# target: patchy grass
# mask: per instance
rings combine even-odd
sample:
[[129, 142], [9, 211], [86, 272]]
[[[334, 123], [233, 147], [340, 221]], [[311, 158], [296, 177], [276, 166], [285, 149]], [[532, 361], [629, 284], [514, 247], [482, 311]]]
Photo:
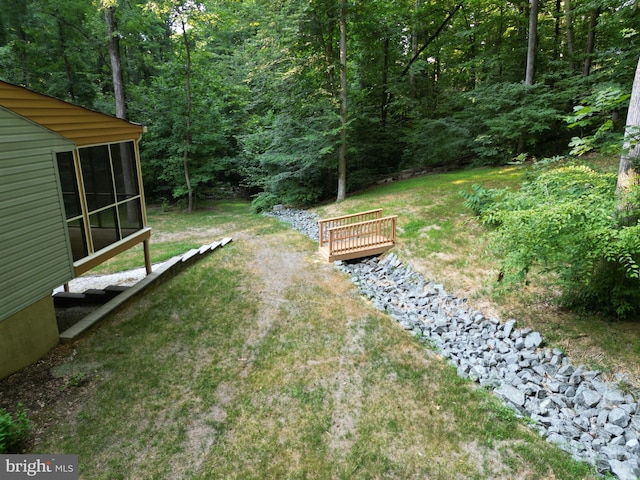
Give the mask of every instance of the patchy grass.
[[[398, 215], [398, 245], [396, 253], [425, 277], [444, 284], [449, 293], [469, 298], [471, 304], [486, 314], [503, 319], [516, 318], [521, 326], [531, 327], [541, 332], [549, 345], [561, 348], [577, 363], [602, 370], [608, 380], [614, 380], [614, 373], [625, 373], [636, 386], [640, 386], [640, 321], [615, 321], [592, 314], [581, 314], [564, 311], [553, 304], [552, 292], [546, 291], [544, 277], [532, 275], [529, 285], [514, 292], [499, 292], [496, 288], [500, 262], [488, 249], [483, 229], [471, 211], [463, 207], [459, 191], [465, 189], [469, 191], [474, 183], [487, 188], [517, 188], [529, 166], [508, 166], [495, 168], [482, 168], [420, 177], [379, 186], [349, 198], [345, 202], [323, 206], [315, 209], [321, 217], [350, 213], [366, 209], [383, 208], [383, 213]], [[617, 172], [618, 158], [594, 156], [588, 159], [589, 164], [607, 171]]]
[[260, 218], [234, 242], [128, 306], [74, 345], [76, 369], [90, 364], [95, 386], [37, 446], [37, 451], [77, 453], [80, 457], [82, 478], [99, 479], [329, 478], [532, 479], [561, 478], [595, 478], [587, 466], [577, 463], [535, 434], [489, 393], [460, 378], [449, 364], [363, 300], [347, 277], [318, 259], [313, 241], [271, 225], [275, 220]]
[[[231, 201], [203, 201], [199, 203], [199, 209], [189, 214], [174, 208], [162, 208], [158, 206], [148, 206], [147, 211], [148, 224], [152, 227], [152, 235], [150, 243], [150, 251], [152, 263], [162, 262], [189, 250], [228, 236], [233, 236], [237, 232], [249, 227], [256, 222], [256, 217], [248, 207], [248, 202], [237, 200]], [[142, 244], [115, 257], [86, 273], [90, 275], [114, 273], [144, 266], [144, 255]]]
[[[592, 470], [543, 440], [490, 393], [457, 376], [455, 370], [427, 346], [413, 338], [359, 296], [348, 278], [318, 258], [314, 243], [275, 220], [251, 214], [248, 202], [214, 202], [192, 215], [150, 208], [149, 221], [154, 230], [151, 255], [154, 261], [229, 235], [235, 241], [117, 312], [72, 346], [74, 352], [58, 370], [84, 373], [80, 402], [53, 406], [50, 415], [60, 419], [38, 438], [32, 451], [74, 453], [80, 456], [82, 479], [336, 478], [523, 479], [597, 479]], [[486, 253], [481, 229], [456, 192], [477, 182], [487, 186], [516, 186], [522, 173], [521, 166], [449, 173], [384, 185], [316, 211], [325, 216], [381, 207], [388, 213], [399, 215], [399, 255], [429, 279], [444, 282], [450, 292], [467, 297], [482, 310], [539, 329], [549, 341], [580, 360], [614, 370], [637, 361], [640, 350], [638, 328], [632, 324], [611, 324], [597, 319], [569, 315], [545, 304], [535, 289], [497, 298], [491, 295], [496, 260]], [[110, 265], [114, 271], [143, 265], [140, 252]]]

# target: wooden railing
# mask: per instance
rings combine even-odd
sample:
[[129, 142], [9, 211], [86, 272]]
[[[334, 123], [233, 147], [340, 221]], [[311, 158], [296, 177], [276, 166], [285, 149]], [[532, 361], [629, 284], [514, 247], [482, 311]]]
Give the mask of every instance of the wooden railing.
[[319, 221], [319, 238], [320, 248], [329, 243], [329, 230], [332, 228], [339, 227], [351, 224], [358, 223], [370, 220], [382, 218], [382, 209], [376, 209], [358, 213], [325, 219]]
[[394, 246], [396, 242], [396, 224], [397, 216], [382, 217], [381, 209], [324, 220], [320, 220], [319, 252], [329, 261], [344, 260], [380, 254]]

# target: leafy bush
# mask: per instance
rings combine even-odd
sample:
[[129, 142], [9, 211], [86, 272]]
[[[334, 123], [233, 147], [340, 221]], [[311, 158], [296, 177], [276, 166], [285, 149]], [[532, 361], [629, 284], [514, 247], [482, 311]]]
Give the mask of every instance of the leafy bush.
[[472, 130], [472, 141], [468, 147], [478, 158], [477, 164], [490, 165], [504, 164], [517, 154], [528, 151], [535, 155], [538, 147], [547, 143], [557, 135], [558, 117], [563, 107], [562, 100], [543, 84], [530, 86], [523, 83], [497, 83], [482, 85], [464, 95], [471, 105], [456, 114], [457, 121], [461, 124], [468, 125]]
[[507, 192], [507, 189], [487, 189], [475, 183], [472, 187], [473, 192], [461, 191], [459, 193], [465, 200], [462, 205], [472, 210], [476, 215], [480, 216], [488, 207], [504, 197]]
[[568, 165], [541, 171], [522, 184], [521, 190], [513, 192], [477, 189], [475, 195], [468, 194], [467, 205], [475, 211], [479, 211], [483, 222], [497, 227], [491, 234], [491, 245], [498, 257], [502, 259], [503, 280], [507, 286], [514, 286], [526, 281], [533, 268], [540, 268], [548, 287], [557, 287], [561, 292], [560, 302], [567, 307], [594, 310], [623, 317], [640, 313], [640, 224], [621, 222], [615, 195], [616, 175], [598, 172], [586, 166]]
[[259, 192], [253, 204], [254, 210], [261, 211], [279, 203], [291, 206], [306, 206], [321, 200], [325, 191], [326, 172], [334, 168], [334, 147], [335, 131], [326, 129], [330, 124], [331, 117], [298, 119], [286, 114], [275, 114], [264, 118], [261, 125], [256, 125], [253, 132], [240, 138], [243, 150], [241, 170], [246, 186]]
[[618, 152], [622, 137], [622, 130], [619, 125], [616, 133], [616, 124], [612, 119], [613, 113], [627, 106], [630, 95], [617, 86], [601, 86], [589, 96], [583, 100], [582, 104], [575, 106], [572, 115], [565, 116], [564, 118], [570, 128], [578, 128], [583, 132], [588, 132], [588, 134], [572, 138], [570, 144], [572, 155], [581, 155], [595, 149], [604, 152]]
[[16, 453], [16, 450], [21, 443], [27, 439], [32, 429], [32, 425], [22, 404], [18, 404], [15, 414], [11, 414], [4, 409], [0, 409], [0, 454], [11, 453]]

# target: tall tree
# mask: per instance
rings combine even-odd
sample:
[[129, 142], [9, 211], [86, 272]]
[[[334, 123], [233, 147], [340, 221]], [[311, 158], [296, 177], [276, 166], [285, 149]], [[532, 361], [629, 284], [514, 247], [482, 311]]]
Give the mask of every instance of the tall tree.
[[564, 0], [564, 4], [565, 22], [567, 53], [572, 70], [574, 69], [575, 43], [574, 29], [573, 20], [573, 13], [572, 4], [571, 0]]
[[189, 152], [191, 148], [192, 139], [191, 135], [192, 109], [191, 82], [191, 52], [185, 18], [181, 16], [180, 21], [182, 32], [182, 37], [184, 42], [186, 59], [185, 64], [185, 93], [186, 97], [185, 116], [185, 146], [183, 154], [183, 167], [188, 198], [188, 206], [187, 210], [190, 214], [193, 209], [193, 191], [191, 186], [191, 182], [189, 168]]
[[346, 198], [347, 164], [346, 156], [347, 132], [347, 102], [348, 98], [347, 85], [347, 11], [346, 0], [340, 0], [340, 97], [340, 117], [341, 121], [340, 138], [340, 143], [338, 153], [338, 178], [337, 201], [342, 201]]
[[108, 48], [111, 67], [116, 111], [116, 117], [123, 119], [127, 119], [125, 97], [125, 88], [123, 80], [120, 52], [120, 34], [117, 29], [116, 18], [116, 14], [117, 0], [102, 0], [102, 4], [104, 11], [104, 16], [107, 28], [108, 44]]
[[420, 56], [434, 40], [436, 40], [458, 11], [463, 6], [463, 2], [458, 2], [454, 7], [449, 13], [432, 35], [427, 39], [421, 47], [417, 49], [403, 70], [400, 76], [406, 75], [409, 71], [412, 65], [417, 61]]
[[583, 65], [583, 76], [590, 76], [593, 58], [595, 52], [596, 36], [596, 28], [598, 24], [598, 20], [602, 9], [599, 6], [592, 9], [589, 18], [586, 53]]
[[536, 60], [537, 29], [538, 23], [538, 0], [529, 0], [530, 3], [528, 38], [527, 55], [526, 68], [525, 85], [534, 85], [534, 79]]
[[634, 78], [630, 102], [627, 116], [623, 149], [620, 161], [617, 184], [617, 191], [622, 192], [627, 190], [632, 186], [640, 183], [640, 75], [640, 57], [639, 59]]

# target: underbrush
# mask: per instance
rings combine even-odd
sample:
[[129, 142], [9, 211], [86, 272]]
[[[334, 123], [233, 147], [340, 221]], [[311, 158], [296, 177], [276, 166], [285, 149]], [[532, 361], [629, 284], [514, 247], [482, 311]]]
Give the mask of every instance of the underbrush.
[[4, 409], [0, 409], [0, 454], [16, 453], [20, 445], [28, 438], [32, 428], [31, 422], [27, 417], [27, 413], [22, 404], [18, 404], [14, 415]]
[[[563, 164], [547, 164], [529, 171], [519, 190], [499, 189], [487, 189], [475, 184], [472, 192], [461, 192], [466, 206], [479, 215], [483, 224], [490, 229], [490, 245], [496, 257], [502, 259], [500, 272], [501, 288], [510, 289], [527, 283], [531, 273], [535, 271], [543, 276], [547, 288], [559, 291], [558, 301], [563, 306], [578, 310], [593, 311], [625, 319], [640, 313], [640, 225], [638, 221], [640, 211], [636, 207], [620, 210], [619, 205], [637, 205], [636, 201], [623, 200], [616, 195], [616, 175], [585, 165], [570, 162]], [[629, 193], [637, 199], [638, 189]]]

